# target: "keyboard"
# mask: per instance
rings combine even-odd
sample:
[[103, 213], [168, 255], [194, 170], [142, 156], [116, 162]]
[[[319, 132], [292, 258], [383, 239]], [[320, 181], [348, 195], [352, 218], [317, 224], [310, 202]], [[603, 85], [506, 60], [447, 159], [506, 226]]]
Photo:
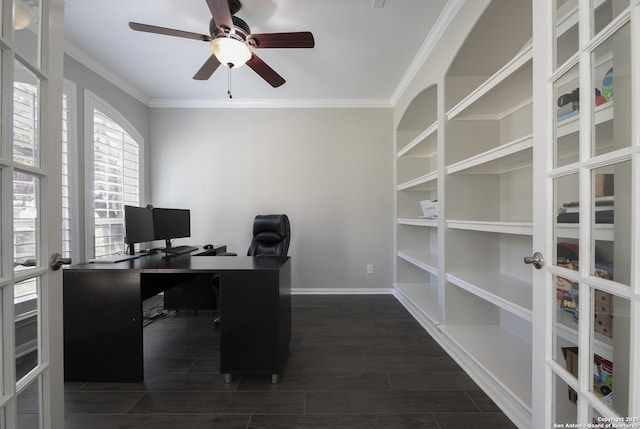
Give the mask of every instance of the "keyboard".
[[197, 247], [185, 245], [181, 245], [183, 246], [178, 246], [166, 248], [163, 249], [163, 252], [170, 254], [177, 255], [188, 253], [199, 249]]
[[111, 255], [109, 256], [105, 256], [93, 259], [88, 262], [95, 263], [115, 263], [124, 261], [129, 260], [136, 259], [140, 257], [140, 255]]

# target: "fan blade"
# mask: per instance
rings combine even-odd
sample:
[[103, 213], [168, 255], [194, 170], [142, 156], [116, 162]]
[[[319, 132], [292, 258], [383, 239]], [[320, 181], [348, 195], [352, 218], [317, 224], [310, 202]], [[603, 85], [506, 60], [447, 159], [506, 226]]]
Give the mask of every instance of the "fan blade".
[[216, 26], [219, 28], [226, 28], [230, 30], [234, 28], [233, 22], [228, 3], [228, 0], [207, 0], [208, 5], [215, 22]]
[[210, 78], [220, 65], [220, 63], [215, 55], [211, 55], [203, 65], [197, 72], [192, 79], [201, 80], [206, 80]]
[[313, 48], [315, 44], [314, 38], [311, 32], [289, 32], [287, 33], [276, 33], [256, 34], [252, 34], [247, 38], [255, 42], [255, 48]]
[[179, 30], [156, 26], [138, 23], [134, 22], [130, 22], [129, 25], [131, 29], [138, 31], [153, 33], [172, 36], [205, 41], [210, 41], [213, 39], [208, 35], [201, 34], [185, 31]]
[[245, 64], [253, 70], [259, 75], [273, 87], [275, 88], [280, 86], [285, 83], [285, 79], [283, 78], [254, 53], [253, 53], [251, 59]]

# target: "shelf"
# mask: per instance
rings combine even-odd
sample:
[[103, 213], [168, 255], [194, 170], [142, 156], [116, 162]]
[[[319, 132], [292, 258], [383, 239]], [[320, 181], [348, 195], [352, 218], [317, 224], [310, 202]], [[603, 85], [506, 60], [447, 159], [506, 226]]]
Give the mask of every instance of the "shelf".
[[[564, 120], [556, 121], [556, 139], [579, 131], [579, 123], [580, 113]], [[595, 107], [595, 124], [598, 125], [614, 119], [613, 101]]]
[[[579, 223], [556, 223], [556, 236], [562, 238], [566, 238], [579, 239]], [[596, 224], [593, 238], [598, 241], [614, 241], [615, 224]]]
[[557, 10], [556, 15], [558, 17], [556, 21], [556, 35], [557, 37], [565, 33], [578, 24], [578, 5], [577, 1], [567, 1], [562, 7]]
[[412, 180], [403, 183], [398, 185], [397, 188], [398, 191], [407, 190], [431, 190], [435, 189], [435, 183], [429, 183], [437, 181], [437, 171], [435, 171], [430, 173]]
[[485, 272], [466, 272], [462, 273], [447, 273], [446, 277], [449, 282], [473, 294], [530, 322], [532, 321], [532, 283], [505, 274]]
[[508, 63], [456, 105], [447, 112], [447, 119], [485, 119], [494, 120], [499, 119], [532, 102], [532, 44], [529, 43]]
[[496, 233], [522, 235], [529, 236], [533, 236], [533, 226], [532, 222], [510, 222], [488, 221], [451, 220], [447, 220], [447, 226], [452, 229], [456, 229]]
[[423, 270], [435, 275], [438, 275], [437, 262], [437, 254], [428, 251], [406, 250], [398, 250], [397, 255], [402, 259], [410, 263]]
[[530, 166], [532, 165], [532, 159], [533, 135], [527, 135], [521, 138], [453, 164], [447, 167], [447, 174], [461, 173], [468, 174], [499, 174]]
[[438, 290], [436, 284], [428, 284], [422, 283], [418, 284], [412, 283], [399, 283], [394, 285], [399, 292], [425, 315], [426, 315], [429, 320], [435, 324], [439, 324], [438, 309]]
[[[579, 13], [578, 2], [574, 0], [575, 1], [566, 1], [564, 5], [556, 11], [556, 15], [558, 18], [556, 21], [556, 37], [561, 36], [572, 28], [577, 27], [579, 19]], [[596, 9], [608, 0], [594, 0], [594, 9]]]
[[440, 325], [441, 331], [445, 334], [494, 380], [501, 387], [512, 394], [513, 398], [530, 413], [532, 400], [532, 369], [531, 346], [520, 338], [497, 326], [446, 326]]
[[[555, 331], [557, 336], [577, 345], [578, 343], [578, 336], [577, 323], [573, 321], [573, 315], [570, 313], [557, 308], [556, 313]], [[602, 357], [611, 361], [614, 361], [613, 344], [613, 339], [594, 331], [594, 353]]]
[[437, 219], [417, 218], [419, 219], [405, 218], [398, 218], [397, 222], [400, 225], [418, 226], [425, 227], [437, 227]]
[[397, 152], [397, 157], [399, 158], [403, 156], [413, 156], [428, 157], [433, 156], [436, 152], [436, 145], [433, 145], [433, 148], [421, 148], [426, 145], [421, 144], [430, 136], [436, 132], [437, 132], [438, 125], [436, 121], [434, 123], [416, 137], [405, 146]]

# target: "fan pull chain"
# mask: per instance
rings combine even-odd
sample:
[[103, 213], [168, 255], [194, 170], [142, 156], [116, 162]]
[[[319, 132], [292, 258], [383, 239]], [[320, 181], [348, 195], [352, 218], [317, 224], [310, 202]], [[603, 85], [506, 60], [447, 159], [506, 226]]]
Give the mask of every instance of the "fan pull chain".
[[228, 90], [227, 94], [229, 95], [229, 99], [232, 99], [231, 84], [231, 74], [232, 64], [230, 64], [228, 68]]

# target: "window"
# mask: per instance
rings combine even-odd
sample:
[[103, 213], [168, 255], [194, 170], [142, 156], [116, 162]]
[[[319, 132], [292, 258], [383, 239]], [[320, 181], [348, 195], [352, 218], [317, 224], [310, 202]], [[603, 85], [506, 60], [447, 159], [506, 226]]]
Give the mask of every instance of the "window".
[[141, 205], [142, 152], [141, 137], [123, 117], [95, 96], [90, 95], [86, 104], [89, 121], [86, 120], [91, 136], [85, 141], [92, 142], [90, 150], [91, 155], [90, 166], [92, 176], [90, 188], [91, 192], [91, 212], [88, 217], [91, 223], [93, 242], [89, 248], [93, 249], [94, 257], [118, 254], [125, 252], [124, 233], [124, 205]]

